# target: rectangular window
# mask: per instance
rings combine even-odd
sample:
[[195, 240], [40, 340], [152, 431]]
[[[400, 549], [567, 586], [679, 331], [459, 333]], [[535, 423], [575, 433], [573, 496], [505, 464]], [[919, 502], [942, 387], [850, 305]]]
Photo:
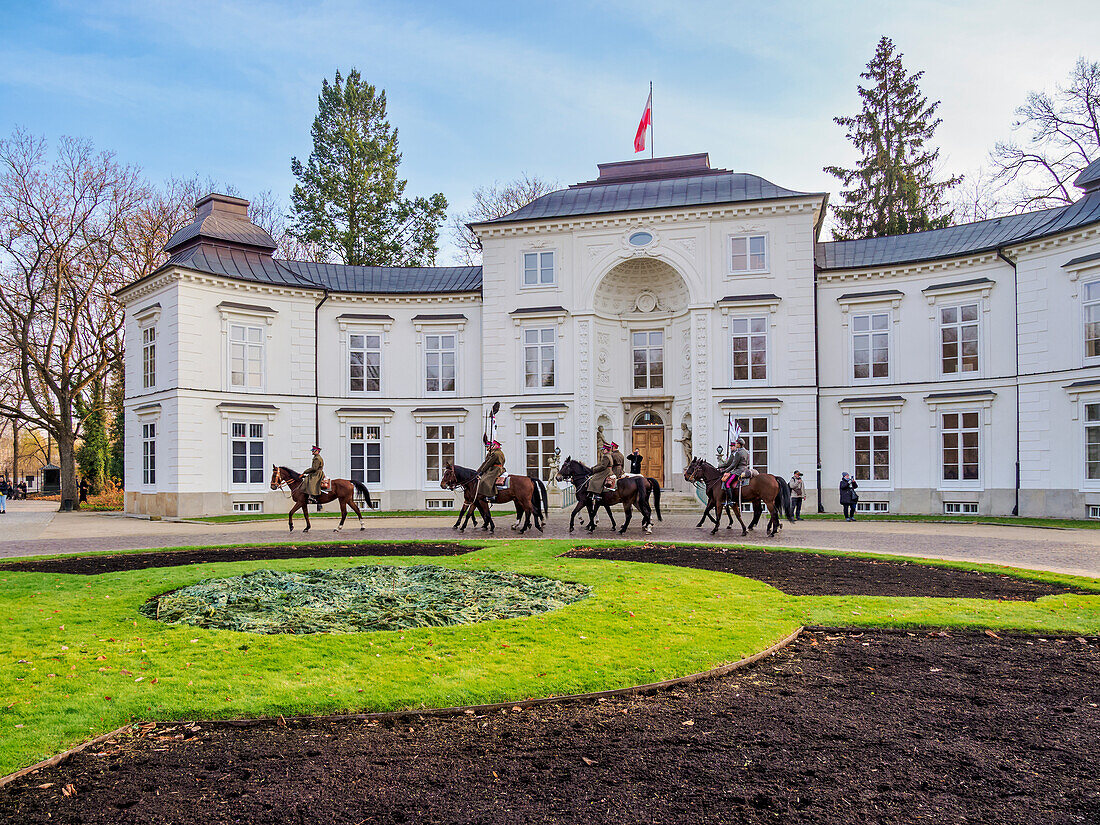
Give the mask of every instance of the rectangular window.
[[944, 513], [947, 515], [963, 515], [965, 514], [974, 515], [978, 514], [978, 504], [974, 502], [944, 502]]
[[889, 331], [890, 317], [889, 313], [874, 313], [852, 316], [853, 375], [855, 379], [884, 378], [889, 376]]
[[252, 389], [263, 389], [264, 329], [260, 327], [230, 324], [230, 366], [231, 386], [235, 388]]
[[1100, 480], [1100, 403], [1090, 403], [1085, 405], [1086, 474], [1086, 480]]
[[148, 389], [153, 388], [156, 383], [156, 330], [154, 326], [142, 328], [142, 352], [143, 374], [143, 388]]
[[425, 336], [426, 391], [430, 393], [456, 392], [456, 366], [457, 358], [455, 333], [446, 334], [430, 334]]
[[976, 412], [952, 413], [941, 414], [942, 462], [943, 481], [975, 481], [979, 479], [979, 428], [980, 414]]
[[556, 351], [556, 331], [553, 327], [544, 329], [524, 329], [524, 338], [525, 387], [530, 388], [554, 388], [556, 379], [555, 371]]
[[259, 484], [265, 482], [264, 435], [264, 425], [259, 423], [232, 422], [231, 427], [231, 482], [236, 485]]
[[544, 252], [531, 252], [523, 254], [523, 282], [524, 286], [552, 285], [555, 281], [555, 254], [552, 250]]
[[732, 342], [733, 381], [738, 381], [767, 379], [767, 336], [768, 320], [765, 316], [754, 318], [735, 318], [731, 320]]
[[956, 306], [942, 307], [940, 312], [942, 373], [947, 374], [977, 371], [979, 367], [978, 344], [978, 303]]
[[143, 484], [150, 486], [155, 485], [156, 481], [156, 422], [142, 424], [142, 476]]
[[350, 426], [350, 459], [349, 463], [351, 479], [366, 484], [381, 484], [381, 426]]
[[455, 425], [426, 425], [425, 433], [426, 481], [437, 483], [441, 480], [443, 469], [447, 463], [453, 464], [455, 455]]
[[738, 274], [754, 272], [763, 272], [767, 270], [767, 235], [745, 235], [730, 237], [730, 274]]
[[548, 459], [554, 455], [556, 447], [556, 424], [552, 422], [525, 422], [525, 437], [526, 469], [527, 475], [545, 479], [548, 471]]
[[854, 460], [855, 476], [857, 481], [888, 481], [890, 477], [890, 418], [887, 414], [880, 416], [855, 416], [854, 421]]
[[884, 501], [857, 501], [856, 506], [857, 512], [872, 513], [889, 513], [889, 503]]
[[348, 336], [349, 354], [349, 384], [351, 392], [380, 392], [381, 334], [353, 333]]
[[767, 417], [742, 417], [734, 419], [734, 423], [740, 430], [750, 455], [752, 467], [760, 472], [768, 472], [768, 460], [769, 422]]
[[1100, 281], [1095, 281], [1083, 285], [1084, 307], [1084, 334], [1086, 349], [1086, 357], [1090, 358], [1100, 356]]
[[634, 389], [658, 389], [663, 388], [663, 331], [649, 331], [632, 333], [634, 384]]
[[451, 510], [455, 509], [455, 500], [433, 499], [426, 499], [426, 509], [442, 509]]
[[1100, 505], [1089, 505], [1087, 511], [1087, 517], [1090, 519], [1096, 519], [1100, 520]]
[[245, 513], [263, 513], [263, 506], [261, 501], [239, 501], [233, 503], [232, 508], [234, 512]]

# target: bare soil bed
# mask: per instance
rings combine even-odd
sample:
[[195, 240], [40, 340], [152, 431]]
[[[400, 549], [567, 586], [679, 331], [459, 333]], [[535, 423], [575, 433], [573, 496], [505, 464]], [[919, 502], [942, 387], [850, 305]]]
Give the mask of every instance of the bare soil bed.
[[718, 822], [909, 823], [913, 822], [1096, 823], [1100, 813], [1100, 639], [1041, 639], [1033, 636], [812, 629], [782, 652], [740, 672], [657, 694], [446, 718], [413, 716], [391, 721], [318, 722], [305, 726], [168, 726], [82, 752], [67, 763], [25, 777], [0, 792], [0, 819], [22, 823], [555, 823]]
[[88, 575], [216, 562], [257, 561], [282, 559], [381, 556], [455, 556], [471, 552], [478, 548], [450, 543], [405, 543], [401, 544], [380, 544], [282, 545], [239, 547], [214, 547], [190, 550], [68, 557], [24, 562], [13, 562], [0, 565], [0, 570], [24, 572], [41, 572]]
[[654, 563], [730, 573], [764, 582], [789, 595], [864, 595], [906, 597], [948, 597], [1014, 600], [1033, 600], [1043, 596], [1065, 593], [1090, 593], [1065, 586], [1006, 575], [935, 566], [902, 560], [873, 560], [841, 555], [728, 548], [714, 546], [694, 547], [645, 544], [625, 547], [574, 550], [564, 554], [568, 557]]

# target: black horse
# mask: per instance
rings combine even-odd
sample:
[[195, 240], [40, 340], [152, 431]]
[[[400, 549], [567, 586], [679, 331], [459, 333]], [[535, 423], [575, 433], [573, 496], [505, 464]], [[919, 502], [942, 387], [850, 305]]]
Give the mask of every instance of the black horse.
[[[529, 529], [533, 519], [535, 528], [542, 532], [548, 510], [548, 499], [544, 482], [536, 476], [520, 477], [512, 474], [507, 488], [498, 488], [495, 498], [499, 503], [515, 502], [516, 520], [511, 528], [522, 533]], [[480, 479], [477, 471], [460, 465], [446, 464], [440, 483], [441, 488], [452, 490], [459, 488], [463, 489], [464, 501], [454, 528], [464, 532], [466, 525], [464, 519], [474, 518], [476, 524], [475, 511], [481, 511], [484, 521], [482, 530], [494, 531], [495, 527], [487, 500], [477, 496], [477, 485]]]
[[[622, 503], [626, 519], [618, 533], [624, 534], [632, 517], [632, 506], [637, 505], [643, 516], [642, 527], [647, 534], [652, 532], [652, 511], [648, 502], [649, 492], [653, 492], [657, 518], [662, 521], [660, 510], [660, 485], [655, 479], [638, 476], [626, 476], [618, 479], [616, 487], [603, 493], [601, 503], [611, 520], [611, 527], [615, 530], [615, 523], [609, 505]], [[576, 516], [582, 507], [587, 507], [589, 518], [587, 529], [591, 532], [595, 530], [595, 516], [598, 508], [594, 498], [588, 491], [587, 484], [593, 473], [591, 468], [567, 456], [557, 473], [557, 481], [570, 481], [575, 488], [577, 504], [571, 513], [570, 532], [574, 530]]]

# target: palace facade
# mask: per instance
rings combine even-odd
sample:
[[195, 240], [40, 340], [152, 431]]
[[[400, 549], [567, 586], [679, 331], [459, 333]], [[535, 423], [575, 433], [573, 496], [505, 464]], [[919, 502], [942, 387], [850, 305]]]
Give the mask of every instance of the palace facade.
[[1100, 160], [1076, 178], [1082, 197], [1068, 206], [903, 236], [840, 242], [819, 241], [828, 196], [782, 188], [752, 174], [713, 169], [704, 154], [600, 165], [597, 179], [548, 194], [508, 216], [473, 226], [483, 244], [483, 267], [363, 267], [278, 260], [271, 236], [248, 221], [246, 200], [211, 194], [197, 204], [195, 221], [170, 239], [165, 265], [119, 292], [126, 305], [126, 509], [135, 513], [184, 516], [285, 509], [285, 494], [268, 489], [272, 464], [306, 467], [313, 442], [322, 446], [328, 475], [364, 480], [385, 508], [449, 507], [454, 495], [438, 487], [443, 463], [480, 464], [485, 411], [500, 401], [497, 431], [512, 471], [544, 473], [556, 450], [592, 462], [599, 434], [645, 455], [644, 471], [672, 492], [690, 494], [681, 473], [691, 453], [714, 461], [731, 421], [745, 431], [755, 466], [783, 475], [802, 469], [810, 500], [836, 511], [838, 476], [848, 470], [858, 479], [862, 507], [872, 511], [1100, 517]]

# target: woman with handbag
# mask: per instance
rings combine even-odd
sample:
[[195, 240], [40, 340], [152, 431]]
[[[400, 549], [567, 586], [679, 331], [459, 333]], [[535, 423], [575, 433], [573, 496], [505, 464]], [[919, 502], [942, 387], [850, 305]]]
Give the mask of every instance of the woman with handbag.
[[849, 473], [843, 472], [839, 487], [840, 502], [843, 508], [845, 521], [855, 521], [856, 503], [858, 500], [858, 495], [854, 492], [858, 486], [857, 482], [851, 477]]

